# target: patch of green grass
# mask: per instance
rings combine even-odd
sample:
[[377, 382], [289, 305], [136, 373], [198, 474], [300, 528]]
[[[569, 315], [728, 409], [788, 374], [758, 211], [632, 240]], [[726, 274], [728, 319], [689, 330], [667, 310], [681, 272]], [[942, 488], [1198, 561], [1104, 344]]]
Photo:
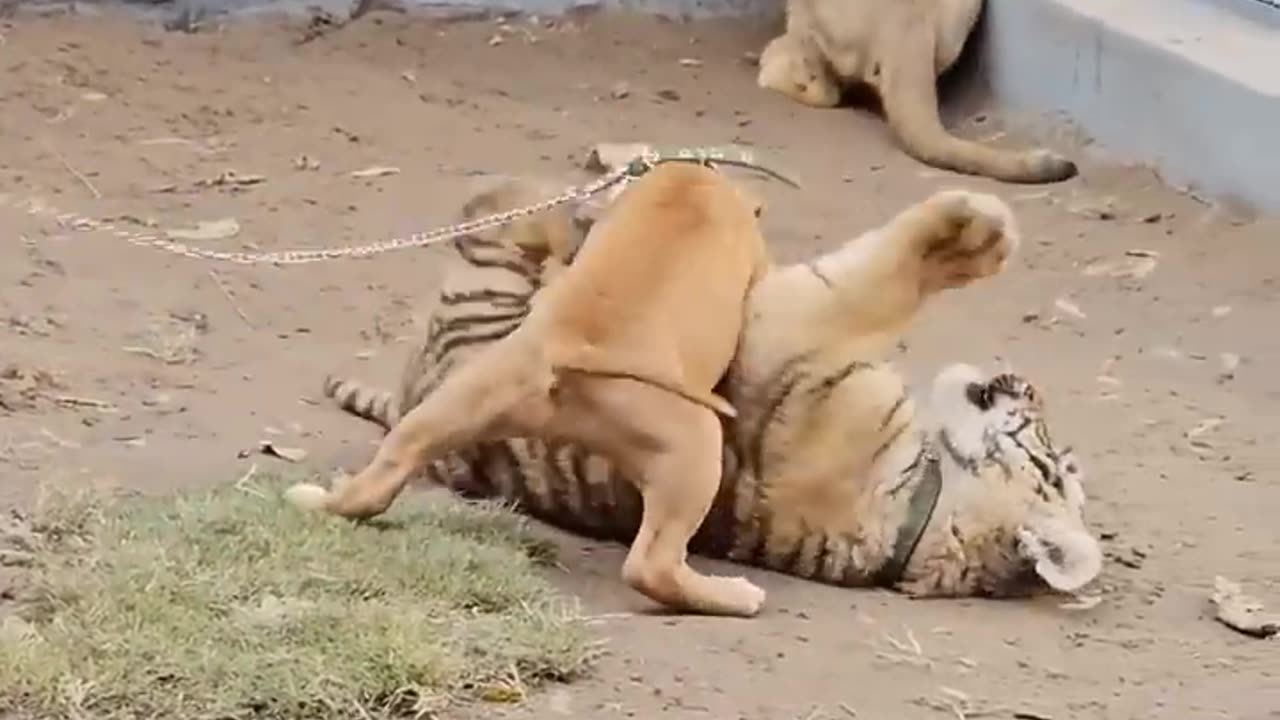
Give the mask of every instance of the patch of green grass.
[[47, 719], [399, 718], [430, 715], [456, 701], [515, 701], [539, 681], [571, 679], [586, 669], [591, 652], [585, 626], [537, 573], [537, 562], [548, 559], [547, 548], [528, 535], [520, 518], [497, 505], [428, 504], [407, 497], [378, 524], [356, 524], [296, 511], [279, 498], [284, 485], [279, 479], [162, 499], [64, 497], [43, 505], [20, 540], [32, 556], [31, 583], [23, 612], [0, 623], [0, 712]]

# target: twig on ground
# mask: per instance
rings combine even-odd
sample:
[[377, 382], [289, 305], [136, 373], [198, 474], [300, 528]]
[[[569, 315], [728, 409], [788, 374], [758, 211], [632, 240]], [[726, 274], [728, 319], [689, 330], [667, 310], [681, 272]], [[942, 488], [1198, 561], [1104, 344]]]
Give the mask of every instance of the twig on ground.
[[233, 484], [236, 489], [259, 498], [265, 499], [265, 495], [259, 491], [247, 485], [255, 476], [257, 469], [256, 462]]
[[42, 428], [40, 432], [42, 436], [49, 440], [60, 447], [66, 449], [77, 449], [81, 447], [79, 443], [62, 438], [46, 428]]
[[166, 361], [165, 357], [155, 350], [150, 348], [139, 346], [122, 346], [121, 350], [127, 353], [145, 356], [157, 360]]
[[255, 328], [254, 324], [247, 315], [235, 299], [232, 293], [216, 270], [211, 269], [207, 272], [237, 314], [248, 327]]
[[91, 398], [64, 395], [60, 395], [53, 398], [56, 403], [70, 407], [83, 407], [96, 409], [106, 411], [114, 411], [115, 407], [112, 403]]
[[928, 661], [924, 654], [922, 646], [916, 638], [912, 630], [908, 627], [904, 626], [907, 642], [900, 641], [886, 632], [882, 634], [882, 638], [896, 650], [904, 656], [909, 657], [913, 656], [922, 660]]
[[95, 199], [101, 199], [101, 194], [92, 182], [83, 174], [70, 164], [68, 160], [49, 142], [46, 142], [46, 147], [64, 167], [68, 171], [75, 177], [91, 192]]
[[595, 624], [604, 622], [609, 620], [636, 617], [636, 613], [607, 613], [603, 614], [583, 616], [582, 622], [589, 624]]
[[895, 663], [911, 665], [928, 669], [932, 669], [932, 663], [929, 659], [908, 654], [882, 651], [877, 651], [876, 656], [882, 659]]

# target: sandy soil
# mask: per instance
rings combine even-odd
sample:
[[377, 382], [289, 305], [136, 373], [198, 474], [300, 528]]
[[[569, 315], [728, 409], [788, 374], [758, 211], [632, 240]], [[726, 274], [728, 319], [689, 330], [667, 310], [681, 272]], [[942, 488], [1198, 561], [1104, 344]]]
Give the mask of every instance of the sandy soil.
[[[174, 33], [109, 16], [16, 18], [0, 28], [0, 366], [0, 505], [30, 503], [40, 478], [114, 482], [152, 492], [224, 482], [282, 462], [253, 453], [260, 439], [306, 449], [317, 470], [367, 459], [377, 433], [316, 401], [321, 376], [337, 368], [380, 380], [396, 370], [416, 306], [436, 282], [435, 251], [400, 252], [368, 260], [283, 268], [209, 264], [127, 245], [107, 232], [77, 229], [61, 214], [163, 229], [234, 217], [239, 236], [202, 243], [228, 249], [358, 244], [437, 225], [452, 214], [473, 172], [566, 171], [585, 145], [601, 140], [753, 144], [803, 180], [803, 193], [768, 184], [768, 233], [780, 260], [827, 248], [942, 186], [995, 189], [1015, 204], [1026, 230], [1025, 250], [1008, 274], [935, 304], [913, 334], [906, 363], [920, 381], [945, 361], [1009, 361], [1044, 384], [1059, 433], [1081, 450], [1089, 475], [1092, 519], [1106, 539], [1105, 602], [1090, 611], [1064, 611], [1054, 602], [911, 602], [888, 593], [845, 591], [752, 572], [771, 593], [768, 612], [753, 622], [627, 614], [650, 607], [616, 580], [622, 550], [563, 537], [566, 571], [555, 579], [597, 615], [607, 650], [597, 679], [542, 694], [515, 717], [760, 718], [905, 718], [984, 717], [1063, 718], [1280, 718], [1280, 644], [1244, 638], [1211, 621], [1205, 601], [1219, 572], [1280, 607], [1280, 506], [1274, 416], [1280, 406], [1279, 345], [1266, 317], [1277, 318], [1280, 221], [1243, 216], [1162, 186], [1153, 173], [1083, 151], [1083, 177], [1047, 188], [1005, 186], [925, 169], [894, 150], [879, 119], [863, 111], [810, 111], [758, 90], [743, 53], [758, 49], [767, 29], [598, 17], [559, 24], [448, 23], [383, 14], [301, 46], [302, 21], [270, 21], [195, 34]], [[996, 133], [996, 119], [970, 112], [956, 122], [974, 137]], [[229, 170], [266, 179], [250, 186], [202, 185]], [[380, 165], [399, 166], [398, 174], [357, 181], [349, 171]]]

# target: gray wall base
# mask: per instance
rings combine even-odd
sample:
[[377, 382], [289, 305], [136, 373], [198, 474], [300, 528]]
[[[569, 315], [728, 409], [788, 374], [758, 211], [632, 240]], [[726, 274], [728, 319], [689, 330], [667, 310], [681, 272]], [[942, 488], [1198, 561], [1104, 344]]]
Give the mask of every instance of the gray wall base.
[[1206, 194], [1228, 197], [1270, 211], [1280, 211], [1280, 26], [1254, 19], [1219, 0], [1217, 4], [1203, 0], [988, 0], [979, 50], [984, 77], [998, 105], [1015, 111], [1064, 113], [1111, 155], [1153, 166], [1172, 184], [1188, 186]]

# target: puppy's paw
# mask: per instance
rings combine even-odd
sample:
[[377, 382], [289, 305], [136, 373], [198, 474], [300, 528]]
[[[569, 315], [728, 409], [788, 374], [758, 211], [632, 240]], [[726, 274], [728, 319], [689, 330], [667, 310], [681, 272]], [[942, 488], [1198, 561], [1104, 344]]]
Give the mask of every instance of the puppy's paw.
[[302, 510], [312, 512], [322, 512], [327, 510], [331, 495], [330, 491], [318, 485], [307, 483], [296, 483], [287, 489], [283, 494], [286, 501], [292, 505]]
[[767, 592], [744, 577], [724, 578], [725, 584], [727, 605], [725, 614], [743, 617], [755, 617], [761, 610], [767, 598]]

